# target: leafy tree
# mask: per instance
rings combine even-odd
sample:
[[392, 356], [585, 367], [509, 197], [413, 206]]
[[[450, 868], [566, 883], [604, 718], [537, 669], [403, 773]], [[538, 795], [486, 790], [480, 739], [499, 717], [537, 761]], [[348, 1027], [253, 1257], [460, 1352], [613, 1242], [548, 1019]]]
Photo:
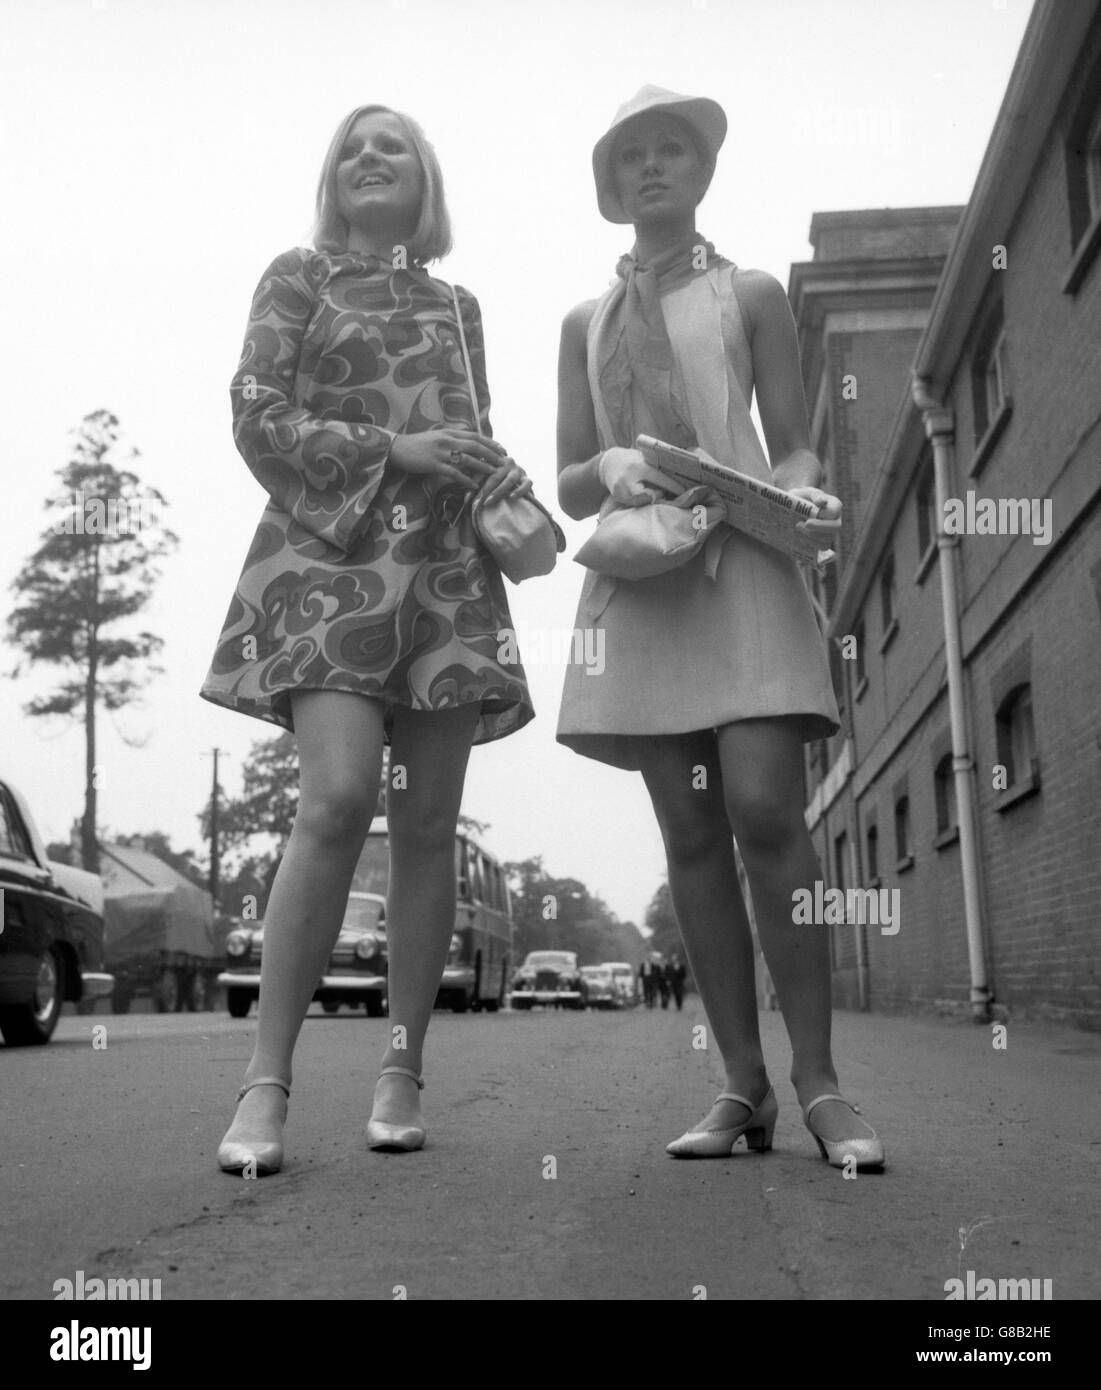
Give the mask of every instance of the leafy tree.
[[[113, 712], [135, 702], [146, 679], [161, 670], [152, 660], [164, 643], [148, 630], [124, 637], [115, 633], [116, 626], [140, 612], [147, 604], [160, 571], [156, 562], [173, 550], [179, 539], [159, 521], [167, 499], [156, 489], [143, 486], [134, 472], [116, 467], [113, 458], [120, 450], [119, 420], [109, 411], [99, 410], [87, 415], [75, 432], [74, 457], [57, 472], [58, 492], [44, 504], [53, 518], [38, 547], [12, 583], [19, 600], [8, 619], [8, 636], [32, 664], [59, 665], [69, 676], [51, 694], [31, 700], [23, 709], [34, 718], [56, 715], [81, 718], [85, 732], [85, 800], [81, 828], [82, 867], [94, 872], [100, 867], [96, 832], [97, 794], [102, 771], [97, 764], [96, 713], [100, 705]], [[20, 677], [22, 665], [11, 673]]]
[[[263, 910], [297, 812], [299, 794], [297, 741], [292, 733], [283, 730], [277, 737], [255, 740], [243, 766], [241, 794], [234, 798], [220, 798], [218, 822], [220, 849], [227, 859], [221, 898], [231, 912], [239, 914], [239, 905], [248, 897], [256, 897]], [[384, 814], [389, 760], [386, 748], [374, 814]], [[475, 836], [485, 835], [489, 825], [460, 813], [457, 827]], [[199, 817], [203, 837], [209, 844], [211, 827], [210, 800]], [[267, 852], [247, 852], [256, 836], [265, 836], [275, 843]]]
[[674, 954], [684, 954], [668, 882], [663, 882], [657, 890], [647, 910], [645, 924], [650, 934], [649, 949], [667, 958]]
[[[298, 804], [298, 759], [296, 738], [287, 730], [274, 738], [255, 740], [243, 765], [241, 794], [233, 798], [219, 797], [218, 825], [220, 846], [223, 851], [241, 849], [254, 835], [272, 835], [281, 850], [290, 834]], [[203, 839], [210, 842], [210, 800], [199, 817]]]
[[509, 880], [516, 931], [514, 948], [518, 961], [531, 950], [556, 949], [577, 951], [580, 964], [594, 964], [613, 959], [624, 959], [636, 964], [642, 953], [641, 939], [635, 925], [621, 923], [599, 896], [591, 894], [584, 884], [575, 879], [554, 877], [545, 871], [541, 856], [504, 865]]

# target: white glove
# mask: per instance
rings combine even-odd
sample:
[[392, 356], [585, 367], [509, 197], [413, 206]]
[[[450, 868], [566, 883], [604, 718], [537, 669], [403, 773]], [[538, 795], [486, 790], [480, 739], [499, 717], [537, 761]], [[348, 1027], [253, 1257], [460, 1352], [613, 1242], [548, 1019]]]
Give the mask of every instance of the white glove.
[[635, 506], [646, 505], [670, 495], [676, 495], [676, 490], [660, 472], [650, 467], [640, 450], [620, 447], [614, 447], [602, 452], [598, 466], [599, 478], [614, 500], [622, 506]]

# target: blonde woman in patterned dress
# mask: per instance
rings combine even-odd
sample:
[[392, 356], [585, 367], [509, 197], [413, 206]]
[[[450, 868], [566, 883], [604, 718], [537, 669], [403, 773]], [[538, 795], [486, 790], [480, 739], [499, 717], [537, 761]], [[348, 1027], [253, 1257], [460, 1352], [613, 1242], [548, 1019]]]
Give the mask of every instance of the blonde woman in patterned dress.
[[[735, 837], [747, 869], [758, 929], [793, 1048], [791, 1076], [808, 1128], [831, 1165], [882, 1166], [884, 1149], [874, 1131], [839, 1094], [831, 1047], [830, 963], [826, 930], [793, 922], [793, 892], [812, 887], [820, 871], [803, 816], [802, 742], [837, 732], [838, 718], [825, 649], [797, 565], [776, 551], [724, 526], [685, 565], [651, 578], [619, 582], [588, 572], [576, 624], [605, 631], [605, 671], [598, 679], [581, 679], [568, 667], [557, 738], [575, 751], [619, 767], [641, 771], [663, 836], [675, 913], [725, 1071], [725, 1088], [703, 1119], [667, 1148], [676, 1157], [725, 1157], [742, 1136], [750, 1149], [770, 1149], [777, 1111], [758, 1032], [753, 946], [732, 847]], [[560, 370], [559, 499], [575, 519], [650, 502], [661, 479], [632, 445], [639, 432], [692, 448], [819, 504], [820, 517], [805, 524], [828, 544], [842, 504], [818, 487], [822, 469], [810, 446], [796, 335], [785, 291], [772, 276], [732, 265], [696, 232], [695, 213], [711, 179], [727, 120], [717, 103], [648, 86], [622, 107], [592, 155], [599, 208], [608, 221], [634, 225], [635, 243], [609, 293], [570, 312], [563, 327]], [[748, 409], [755, 389], [772, 462], [766, 460]]]
[[385, 742], [406, 783], [387, 796], [391, 858], [388, 902], [390, 1034], [366, 1132], [369, 1147], [412, 1150], [425, 1142], [420, 1100], [423, 1043], [453, 929], [455, 906], [454, 837], [470, 747], [517, 731], [534, 716], [522, 669], [498, 662], [498, 630], [512, 626], [500, 572], [474, 537], [470, 501], [479, 488], [488, 499], [530, 492], [531, 482], [489, 433], [483, 338], [477, 301], [458, 288], [481, 416], [476, 419], [466, 382], [450, 285], [430, 277], [423, 266], [450, 250], [450, 228], [437, 159], [415, 121], [374, 104], [351, 111], [331, 142], [318, 189], [315, 248], [290, 250], [271, 263], [257, 287], [232, 397], [235, 442], [268, 497], [201, 694], [204, 698], [295, 732], [299, 748], [300, 794], [297, 815], [266, 909], [259, 1017], [255, 1050], [217, 1158], [226, 1172], [275, 1172], [281, 1165], [293, 1052], [304, 1015], [341, 925], [352, 877], [374, 810]]

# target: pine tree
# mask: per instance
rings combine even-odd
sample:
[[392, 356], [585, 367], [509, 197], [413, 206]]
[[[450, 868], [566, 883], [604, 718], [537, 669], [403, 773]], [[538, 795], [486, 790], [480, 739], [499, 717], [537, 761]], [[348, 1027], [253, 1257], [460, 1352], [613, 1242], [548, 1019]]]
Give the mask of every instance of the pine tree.
[[[156, 563], [176, 546], [178, 538], [162, 524], [166, 500], [158, 490], [142, 485], [134, 472], [116, 467], [112, 459], [120, 449], [119, 421], [111, 412], [102, 409], [88, 414], [76, 430], [73, 459], [57, 471], [58, 492], [44, 503], [52, 521], [12, 586], [19, 599], [7, 622], [9, 639], [23, 651], [28, 662], [60, 666], [69, 676], [51, 693], [28, 702], [23, 709], [32, 717], [58, 716], [81, 719], [85, 732], [85, 796], [81, 832], [82, 867], [95, 873], [100, 869], [96, 831], [97, 793], [103, 779], [97, 762], [96, 717], [99, 705], [113, 712], [138, 701], [141, 686], [161, 669], [152, 659], [164, 646], [161, 638], [145, 630], [129, 636], [117, 635], [116, 626], [143, 610], [161, 573]], [[19, 664], [12, 673], [17, 678], [24, 669]]]

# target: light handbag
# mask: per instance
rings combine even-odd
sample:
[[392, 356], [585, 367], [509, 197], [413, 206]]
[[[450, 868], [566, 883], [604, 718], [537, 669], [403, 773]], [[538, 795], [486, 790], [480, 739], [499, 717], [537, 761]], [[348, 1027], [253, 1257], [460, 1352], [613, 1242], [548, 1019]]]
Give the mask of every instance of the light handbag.
[[[501, 498], [488, 506], [479, 495], [473, 502], [471, 514], [475, 532], [504, 575], [516, 585], [527, 578], [549, 574], [555, 566], [557, 554], [566, 548], [565, 536], [550, 512], [532, 495], [515, 498]], [[452, 291], [464, 363], [477, 431], [481, 434], [478, 401], [458, 296], [453, 286]]]
[[574, 556], [575, 561], [596, 572], [616, 579], [639, 580], [662, 574], [682, 565], [700, 551], [726, 519], [725, 509], [712, 488], [698, 486], [687, 490], [674, 499], [657, 501], [635, 507], [614, 507], [603, 514], [595, 531]]

